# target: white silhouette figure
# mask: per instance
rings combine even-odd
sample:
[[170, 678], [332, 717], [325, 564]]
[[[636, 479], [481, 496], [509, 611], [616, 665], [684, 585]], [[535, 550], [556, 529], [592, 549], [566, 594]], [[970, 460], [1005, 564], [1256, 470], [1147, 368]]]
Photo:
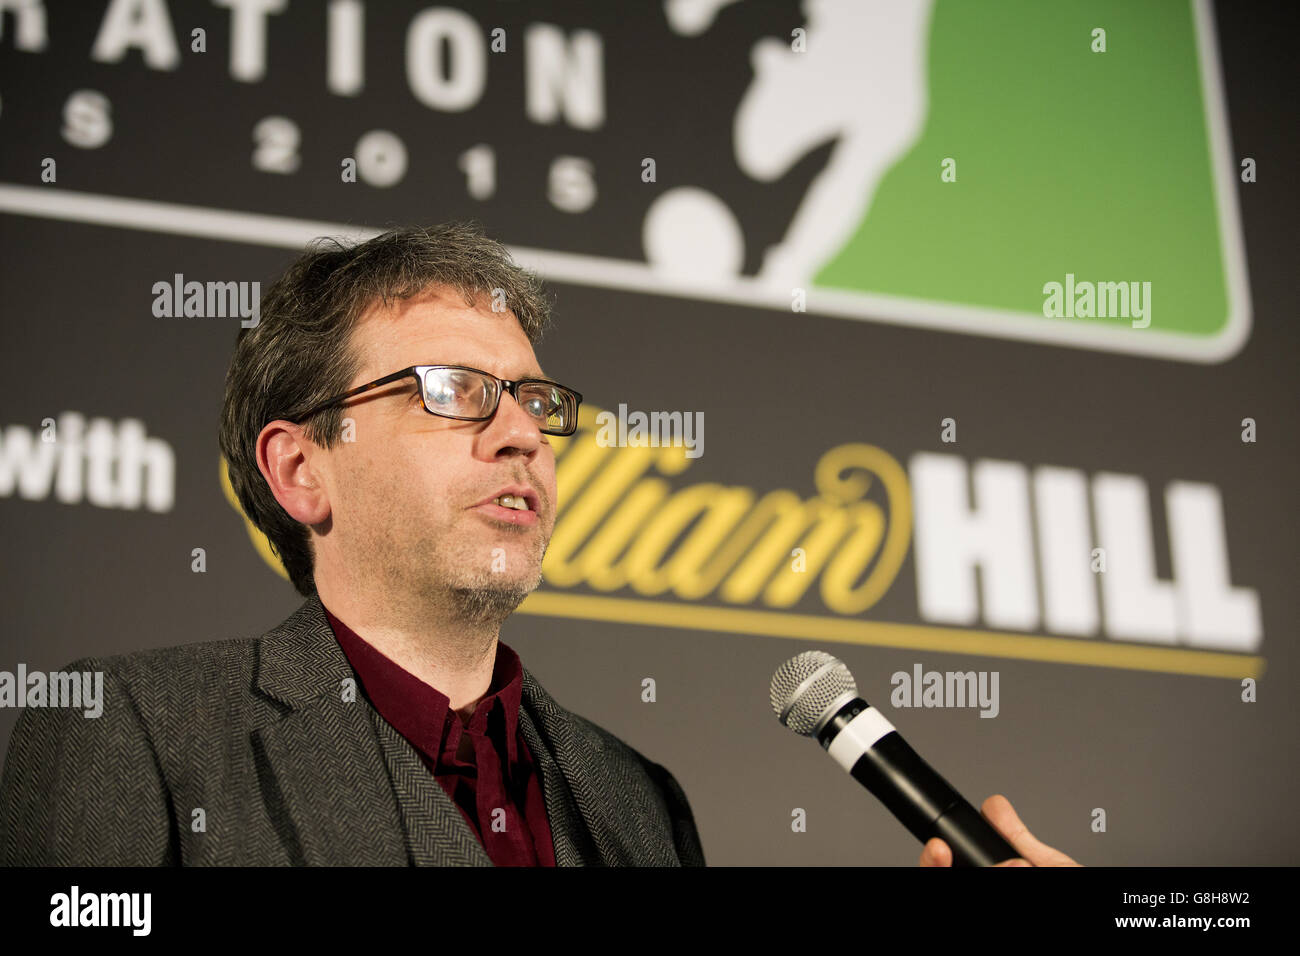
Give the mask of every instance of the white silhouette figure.
[[927, 109], [926, 56], [932, 0], [805, 0], [806, 52], [796, 52], [787, 44], [768, 37], [757, 42], [750, 53], [756, 77], [744, 96], [735, 116], [734, 137], [737, 163], [745, 173], [764, 182], [776, 180], [818, 144], [839, 137], [827, 165], [810, 186], [783, 239], [765, 255], [758, 279], [781, 290], [805, 286], [861, 225], [882, 175], [912, 146], [920, 135]]

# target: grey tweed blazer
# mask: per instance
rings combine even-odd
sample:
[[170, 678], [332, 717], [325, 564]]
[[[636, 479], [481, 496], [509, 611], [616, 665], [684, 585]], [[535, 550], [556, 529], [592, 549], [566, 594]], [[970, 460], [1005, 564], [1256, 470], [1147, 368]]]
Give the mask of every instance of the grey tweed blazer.
[[[342, 680], [354, 676], [317, 599], [312, 597], [282, 624], [258, 638], [204, 643], [73, 662], [64, 671], [104, 671], [103, 713], [96, 719], [69, 708], [27, 708], [14, 727], [0, 789], [0, 865], [493, 865], [456, 807], [410, 746], [359, 693], [355, 702], [343, 701]], [[704, 865], [703, 851], [687, 798], [671, 773], [593, 723], [558, 706], [525, 667], [518, 725], [538, 766], [558, 866]]]

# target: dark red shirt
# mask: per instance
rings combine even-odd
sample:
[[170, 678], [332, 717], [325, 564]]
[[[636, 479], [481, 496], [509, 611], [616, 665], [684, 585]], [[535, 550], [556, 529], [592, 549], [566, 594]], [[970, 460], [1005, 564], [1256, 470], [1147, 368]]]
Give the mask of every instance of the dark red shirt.
[[555, 866], [554, 850], [538, 774], [530, 752], [517, 726], [522, 690], [522, 667], [518, 654], [499, 640], [490, 687], [466, 723], [450, 706], [449, 698], [372, 647], [326, 609], [327, 618], [365, 694], [380, 715], [414, 746], [424, 763], [457, 807], [491, 859], [498, 866]]

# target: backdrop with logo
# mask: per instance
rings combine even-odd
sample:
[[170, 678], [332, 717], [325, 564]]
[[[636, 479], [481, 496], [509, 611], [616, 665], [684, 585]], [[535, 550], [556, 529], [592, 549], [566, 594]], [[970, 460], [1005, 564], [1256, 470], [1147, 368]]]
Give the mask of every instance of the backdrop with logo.
[[[972, 803], [1001, 791], [1042, 840], [1090, 864], [1286, 864], [1297, 860], [1296, 545], [1295, 111], [1287, 8], [1217, 9], [1208, 2], [674, 1], [641, 4], [464, 2], [199, 3], [101, 2], [8, 4], [0, 15], [1, 406], [0, 437], [0, 672], [54, 670], [81, 656], [261, 634], [301, 602], [231, 494], [215, 439], [225, 371], [239, 325], [256, 321], [255, 298], [314, 236], [369, 236], [388, 226], [474, 218], [549, 282], [558, 321], [538, 351], [548, 373], [586, 396], [579, 434], [555, 441], [561, 508], [539, 588], [501, 630], [553, 697], [671, 769], [689, 795], [710, 864], [912, 864], [920, 846], [817, 746], [780, 726], [767, 700], [772, 670], [801, 650], [826, 649], [849, 664], [861, 690]], [[0, 700], [0, 741], [9, 739], [22, 693]]]

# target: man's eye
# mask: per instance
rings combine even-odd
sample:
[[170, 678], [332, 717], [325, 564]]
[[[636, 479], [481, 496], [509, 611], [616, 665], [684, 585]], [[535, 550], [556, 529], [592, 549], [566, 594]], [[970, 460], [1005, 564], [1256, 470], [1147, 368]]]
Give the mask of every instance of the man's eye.
[[429, 394], [430, 400], [435, 404], [441, 407], [454, 407], [467, 401], [478, 386], [477, 382], [471, 377], [463, 373], [453, 373], [440, 378], [430, 383]]
[[561, 407], [552, 393], [544, 395], [537, 395], [529, 399], [525, 404], [525, 408], [528, 413], [540, 421], [547, 421], [559, 412]]

